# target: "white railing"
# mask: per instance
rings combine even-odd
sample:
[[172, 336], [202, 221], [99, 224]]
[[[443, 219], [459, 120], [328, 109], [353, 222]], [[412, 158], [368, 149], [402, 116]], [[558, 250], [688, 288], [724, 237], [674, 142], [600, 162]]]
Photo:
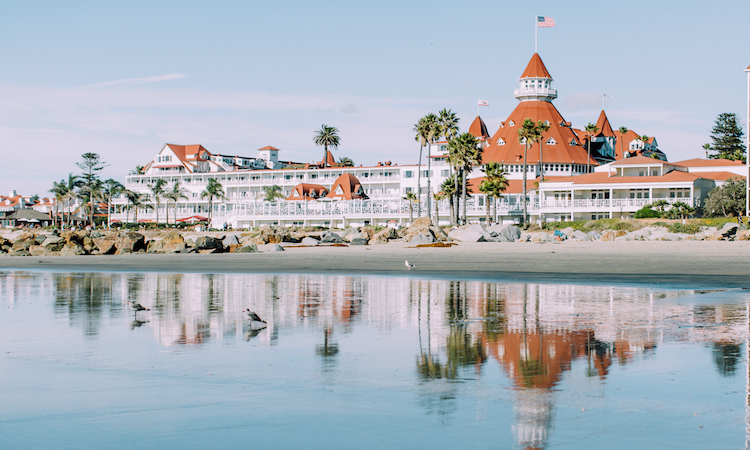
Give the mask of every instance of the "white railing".
[[636, 210], [653, 203], [659, 200], [663, 200], [670, 204], [678, 202], [683, 202], [696, 207], [700, 206], [700, 199], [682, 198], [616, 198], [612, 199], [588, 199], [544, 200], [541, 205], [546, 212], [554, 212], [558, 210], [568, 211], [572, 208], [577, 209], [632, 209]]

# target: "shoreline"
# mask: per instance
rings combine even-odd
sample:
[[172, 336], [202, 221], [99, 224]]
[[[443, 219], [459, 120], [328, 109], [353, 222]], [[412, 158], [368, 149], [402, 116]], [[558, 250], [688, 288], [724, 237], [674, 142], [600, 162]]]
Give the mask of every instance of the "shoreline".
[[[409, 276], [423, 278], [451, 278], [562, 284], [651, 285], [702, 288], [750, 288], [750, 242], [704, 241], [629, 241], [625, 242], [504, 243], [461, 243], [449, 248], [416, 248], [405, 242], [396, 242], [380, 245], [340, 247], [327, 246], [287, 248], [284, 252], [269, 252], [270, 245], [259, 245], [259, 253], [234, 254], [157, 254], [0, 257], [0, 270], [32, 270], [78, 272], [245, 273]], [[416, 265], [416, 270], [406, 270], [405, 259]]]

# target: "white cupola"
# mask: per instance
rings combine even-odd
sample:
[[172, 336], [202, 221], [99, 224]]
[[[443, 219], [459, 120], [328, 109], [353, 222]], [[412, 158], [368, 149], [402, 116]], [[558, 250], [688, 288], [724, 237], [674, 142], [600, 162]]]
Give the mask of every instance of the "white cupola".
[[520, 101], [545, 101], [550, 102], [557, 97], [557, 91], [552, 88], [553, 79], [548, 72], [538, 53], [535, 53], [519, 80], [520, 87], [514, 90], [514, 96]]

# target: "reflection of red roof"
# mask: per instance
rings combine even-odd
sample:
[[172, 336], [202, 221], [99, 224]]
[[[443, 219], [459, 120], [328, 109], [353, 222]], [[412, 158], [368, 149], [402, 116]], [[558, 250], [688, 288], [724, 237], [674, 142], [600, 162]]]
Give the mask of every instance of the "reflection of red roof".
[[[563, 125], [564, 119], [552, 103], [545, 101], [524, 101], [519, 103], [515, 109], [504, 123], [493, 136], [488, 147], [483, 150], [483, 162], [495, 162], [509, 164], [522, 164], [522, 157], [524, 153], [524, 144], [519, 143], [518, 131], [527, 117], [534, 121], [549, 122], [551, 128], [543, 134], [543, 158], [545, 163], [586, 164], [588, 159], [587, 150], [580, 142], [571, 128]], [[539, 162], [539, 142], [534, 142], [528, 150], [527, 163], [534, 164]], [[589, 160], [592, 165], [599, 165], [593, 157]], [[554, 140], [555, 144], [547, 143], [550, 139]]]
[[358, 179], [353, 174], [345, 173], [338, 177], [330, 191], [326, 196], [327, 198], [348, 200], [357, 199], [366, 199], [367, 197]]
[[552, 78], [541, 59], [537, 52], [532, 57], [526, 68], [520, 78], [527, 78], [531, 77], [540, 78]]
[[321, 185], [301, 183], [297, 185], [293, 188], [290, 196], [285, 200], [314, 200], [321, 197], [325, 197], [328, 193], [328, 189]]

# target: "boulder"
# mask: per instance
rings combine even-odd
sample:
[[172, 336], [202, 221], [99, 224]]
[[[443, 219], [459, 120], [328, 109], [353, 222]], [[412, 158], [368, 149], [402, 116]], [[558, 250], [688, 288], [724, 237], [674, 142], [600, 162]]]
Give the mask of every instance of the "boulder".
[[356, 238], [352, 238], [350, 242], [351, 245], [367, 245], [369, 241], [369, 240], [362, 237], [354, 237]]
[[258, 248], [256, 244], [245, 244], [235, 249], [234, 253], [256, 253], [258, 252]]
[[734, 237], [740, 228], [738, 223], [731, 223], [726, 223], [721, 229], [719, 232], [720, 233], [726, 238]]
[[11, 251], [24, 250], [28, 250], [30, 246], [35, 245], [37, 245], [35, 240], [31, 239], [18, 239], [13, 242], [13, 243], [11, 247]]
[[486, 229], [489, 233], [494, 235], [495, 237], [499, 236], [503, 236], [507, 242], [514, 242], [521, 238], [521, 229], [515, 225], [506, 225], [498, 224], [490, 226]]
[[65, 240], [61, 236], [53, 234], [48, 236], [41, 245], [42, 245], [50, 251], [57, 251], [61, 250], [65, 243]]
[[133, 253], [146, 248], [145, 239], [144, 235], [134, 232], [127, 232], [119, 235], [118, 236], [115, 241], [115, 245], [117, 249], [116, 254]]
[[355, 232], [357, 233], [352, 233], [345, 236], [343, 238], [345, 241], [350, 242], [355, 239], [362, 239], [368, 242], [369, 238], [369, 237], [367, 233], [359, 232]]
[[71, 256], [82, 255], [86, 254], [84, 248], [79, 244], [75, 242], [67, 242], [60, 251], [60, 255], [65, 256]]
[[200, 236], [196, 238], [195, 246], [202, 254], [204, 250], [214, 250], [214, 252], [222, 252], [224, 248], [223, 244], [221, 239], [209, 236]]
[[453, 240], [464, 242], [481, 242], [485, 241], [483, 234], [477, 231], [475, 231], [456, 229], [458, 230], [453, 230], [448, 233], [448, 236]]
[[401, 235], [404, 239], [410, 242], [415, 235], [421, 234], [425, 230], [433, 226], [432, 222], [430, 218], [426, 216], [414, 220], [411, 224]]
[[735, 239], [737, 240], [744, 241], [750, 240], [750, 230], [746, 229], [742, 229], [744, 230], [739, 231]]
[[585, 233], [579, 230], [573, 230], [575, 231], [571, 232], [569, 236], [569, 240], [574, 241], [587, 241], [591, 240], [589, 236]]
[[47, 254], [47, 250], [46, 247], [39, 245], [31, 245], [28, 250], [31, 256], [43, 256]]
[[412, 238], [409, 242], [410, 244], [415, 245], [430, 244], [435, 242], [435, 238], [431, 232], [427, 228], [422, 233], [418, 234]]
[[222, 240], [222, 244], [224, 248], [228, 248], [231, 246], [240, 244], [240, 242], [237, 236], [238, 235], [231, 234], [229, 235], [228, 235]]
[[321, 242], [319, 240], [313, 237], [308, 236], [304, 238], [303, 238], [300, 243], [304, 245], [317, 245]]
[[667, 233], [660, 239], [663, 241], [678, 241], [682, 240], [685, 236], [684, 234], [676, 233]]
[[31, 254], [28, 250], [22, 249], [17, 249], [19, 250], [15, 250], [8, 253], [9, 256], [31, 256]]
[[342, 237], [335, 233], [328, 231], [323, 234], [321, 238], [320, 243], [331, 244], [336, 244], [343, 243], [344, 241]]
[[219, 250], [216, 248], [208, 248], [206, 249], [198, 249], [198, 253], [205, 254], [219, 253]]
[[395, 229], [390, 227], [386, 227], [374, 235], [373, 238], [368, 242], [371, 244], [383, 244], [387, 243], [391, 239], [397, 239], [398, 235]]
[[429, 230], [430, 230], [437, 241], [444, 241], [448, 239], [448, 235], [444, 230], [437, 226], [433, 225], [432, 224], [429, 228]]
[[600, 240], [602, 236], [602, 234], [596, 231], [591, 231], [587, 233], [588, 238], [592, 241], [596, 240]]
[[290, 229], [285, 227], [269, 226], [264, 226], [260, 228], [260, 233], [257, 237], [253, 239], [253, 242], [257, 244], [292, 242]]
[[97, 249], [99, 254], [107, 254], [107, 255], [115, 253], [117, 249], [115, 244], [115, 240], [110, 238], [104, 237], [98, 237], [93, 239], [95, 245]]
[[617, 238], [623, 236], [624, 236], [628, 233], [622, 230], [608, 230], [603, 232], [600, 238], [601, 241], [613, 241]]
[[12, 247], [12, 241], [9, 240], [1, 236], [0, 237], [0, 247]]
[[282, 246], [278, 244], [274, 244], [270, 249], [270, 251], [277, 252], [281, 252], [286, 250], [282, 247]]
[[373, 238], [375, 234], [375, 230], [373, 228], [367, 227], [364, 227], [360, 228], [360, 233], [362, 233], [367, 236], [363, 236], [363, 238], [367, 239], [368, 241]]

